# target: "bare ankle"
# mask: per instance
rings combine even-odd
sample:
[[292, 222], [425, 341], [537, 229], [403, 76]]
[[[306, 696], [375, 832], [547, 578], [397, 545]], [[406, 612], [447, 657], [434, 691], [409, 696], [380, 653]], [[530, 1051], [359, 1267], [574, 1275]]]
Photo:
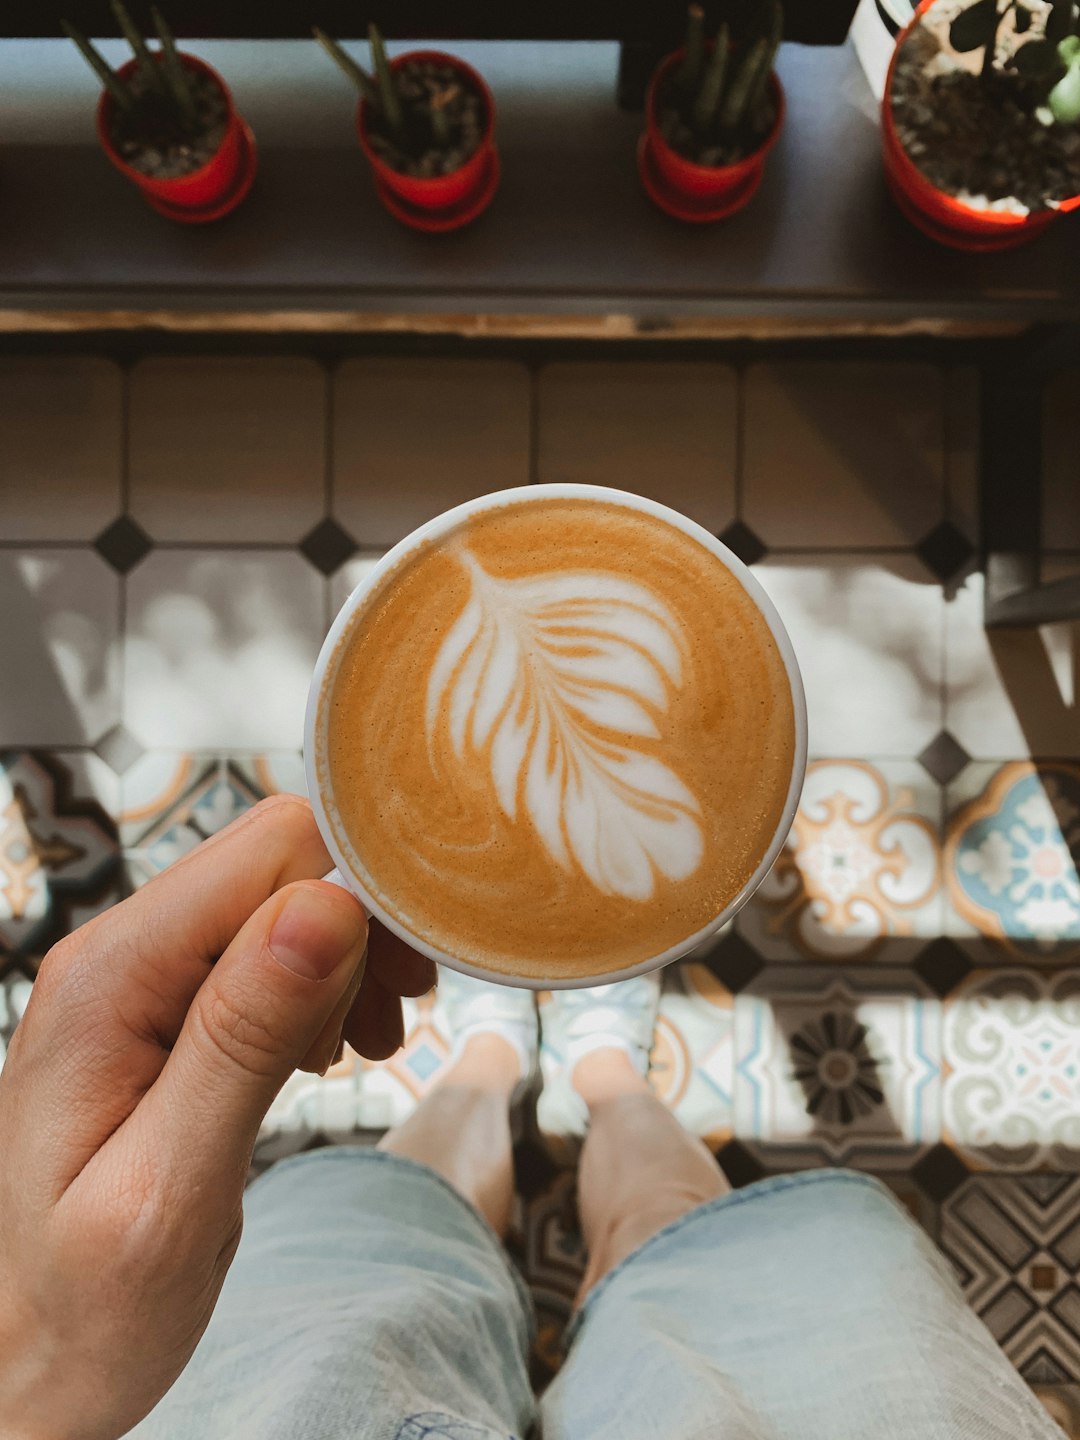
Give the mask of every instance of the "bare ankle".
[[461, 1052], [440, 1078], [439, 1085], [455, 1085], [509, 1096], [521, 1078], [521, 1059], [513, 1045], [495, 1032], [478, 1032], [468, 1037]]
[[572, 1073], [572, 1084], [591, 1110], [608, 1101], [638, 1095], [652, 1093], [645, 1078], [638, 1072], [626, 1050], [612, 1046], [590, 1051], [577, 1062]]

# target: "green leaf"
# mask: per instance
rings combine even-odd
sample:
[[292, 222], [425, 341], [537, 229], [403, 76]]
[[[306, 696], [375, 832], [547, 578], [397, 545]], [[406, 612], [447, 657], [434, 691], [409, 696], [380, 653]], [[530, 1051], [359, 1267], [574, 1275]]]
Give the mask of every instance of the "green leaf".
[[950, 41], [954, 49], [960, 52], [969, 52], [993, 44], [998, 22], [997, 0], [978, 0], [965, 9], [955, 18], [950, 27]]
[[1053, 43], [1063, 40], [1069, 33], [1072, 27], [1074, 15], [1073, 0], [1052, 0], [1052, 6], [1046, 22], [1045, 30], [1046, 38]]
[[1025, 34], [1030, 30], [1032, 22], [1032, 12], [1021, 4], [1017, 4], [1014, 9], [1014, 17], [1015, 29], [1017, 34]]
[[1017, 49], [1012, 58], [1011, 66], [1024, 76], [1031, 78], [1041, 78], [1047, 76], [1056, 68], [1060, 67], [1056, 45], [1046, 40], [1037, 39], [1029, 41]]
[[1069, 35], [1058, 44], [1056, 53], [1062, 62], [1067, 66], [1072, 65], [1080, 56], [1080, 37]]
[[1047, 105], [1058, 124], [1073, 124], [1080, 120], [1080, 62], [1071, 64], [1065, 75], [1050, 92]]

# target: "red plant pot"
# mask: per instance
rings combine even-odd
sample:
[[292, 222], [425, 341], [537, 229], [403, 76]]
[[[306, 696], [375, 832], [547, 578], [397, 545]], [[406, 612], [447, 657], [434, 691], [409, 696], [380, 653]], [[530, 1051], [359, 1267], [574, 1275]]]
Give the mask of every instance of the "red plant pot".
[[358, 142], [373, 170], [378, 193], [389, 211], [397, 218], [417, 229], [431, 231], [456, 229], [476, 218], [486, 209], [494, 195], [499, 179], [499, 163], [494, 141], [495, 108], [493, 94], [479, 73], [457, 57], [438, 51], [420, 50], [401, 54], [391, 61], [392, 71], [412, 63], [432, 63], [452, 67], [461, 77], [463, 83], [481, 97], [484, 116], [483, 128], [476, 150], [462, 165], [447, 175], [427, 178], [406, 175], [390, 166], [371, 146], [369, 106], [361, 99], [357, 113]]
[[[102, 92], [97, 109], [97, 133], [102, 147], [112, 164], [137, 186], [154, 209], [170, 218], [187, 223], [201, 223], [220, 218], [235, 208], [250, 189], [257, 168], [253, 133], [235, 108], [229, 90], [220, 76], [206, 63], [190, 55], [180, 54], [184, 68], [209, 77], [222, 93], [227, 107], [226, 131], [217, 151], [203, 166], [185, 175], [173, 178], [152, 177], [134, 167], [121, 157], [112, 140], [112, 125], [116, 104], [106, 90]], [[121, 80], [131, 73], [137, 62], [133, 59], [118, 70]]]
[[922, 0], [912, 19], [898, 37], [887, 75], [882, 110], [882, 139], [885, 176], [891, 192], [902, 213], [925, 234], [939, 243], [969, 252], [986, 252], [1013, 248], [1040, 236], [1059, 214], [1068, 212], [1080, 204], [1080, 195], [1061, 203], [1059, 207], [1025, 215], [975, 208], [937, 189], [926, 177], [907, 153], [899, 138], [893, 114], [892, 97], [893, 76], [903, 44], [935, 0]]
[[654, 73], [646, 97], [646, 130], [639, 145], [638, 156], [639, 173], [647, 193], [659, 207], [678, 218], [693, 222], [710, 222], [735, 213], [748, 203], [760, 185], [768, 153], [778, 138], [784, 122], [785, 102], [783, 90], [775, 73], [770, 75], [769, 84], [775, 108], [775, 118], [770, 130], [753, 152], [734, 165], [704, 166], [688, 160], [671, 147], [659, 129], [659, 104], [665, 81], [684, 55], [681, 49], [666, 57]]

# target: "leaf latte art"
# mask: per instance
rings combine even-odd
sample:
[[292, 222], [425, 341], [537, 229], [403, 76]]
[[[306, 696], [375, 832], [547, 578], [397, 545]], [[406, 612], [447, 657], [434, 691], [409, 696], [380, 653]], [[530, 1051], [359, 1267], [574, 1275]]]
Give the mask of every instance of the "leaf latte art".
[[502, 812], [511, 820], [531, 822], [552, 860], [564, 869], [577, 865], [599, 891], [638, 902], [651, 899], [659, 878], [680, 882], [695, 873], [705, 852], [699, 804], [683, 780], [648, 748], [661, 737], [656, 718], [666, 712], [671, 692], [680, 686], [687, 661], [685, 641], [671, 612], [643, 585], [604, 572], [556, 572], [505, 580], [490, 576], [466, 549], [460, 555], [470, 574], [472, 595], [438, 652], [427, 686], [426, 722], [429, 740], [447, 723], [453, 752], [461, 762], [485, 764]]

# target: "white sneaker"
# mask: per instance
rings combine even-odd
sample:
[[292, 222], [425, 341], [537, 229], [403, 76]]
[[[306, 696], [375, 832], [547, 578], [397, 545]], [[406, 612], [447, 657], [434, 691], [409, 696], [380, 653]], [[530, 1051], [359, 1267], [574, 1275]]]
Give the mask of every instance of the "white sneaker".
[[520, 1060], [522, 1081], [526, 1081], [537, 1070], [539, 1042], [535, 995], [532, 990], [511, 987], [471, 977], [448, 967], [439, 966], [436, 1005], [442, 1008], [452, 1044], [448, 1065], [459, 1057], [467, 1040], [477, 1033], [496, 1033], [512, 1046]]
[[555, 992], [539, 1006], [542, 1038], [540, 1061], [543, 1085], [537, 1106], [537, 1121], [541, 1132], [552, 1137], [583, 1136], [587, 1128], [588, 1112], [585, 1102], [572, 1085], [573, 1069], [585, 1055], [598, 1048], [619, 1048], [625, 1051], [640, 1074], [647, 1076], [661, 989], [659, 973], [653, 973], [605, 986]]

